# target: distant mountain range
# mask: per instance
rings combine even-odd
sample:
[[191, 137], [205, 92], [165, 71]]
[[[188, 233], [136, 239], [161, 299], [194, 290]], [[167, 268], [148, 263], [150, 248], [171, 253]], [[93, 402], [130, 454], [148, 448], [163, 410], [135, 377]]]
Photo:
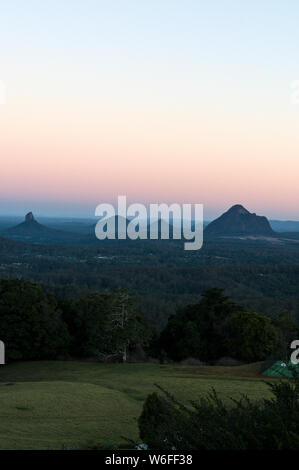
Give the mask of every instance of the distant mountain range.
[[234, 236], [243, 235], [266, 236], [274, 236], [275, 234], [267, 218], [263, 216], [259, 216], [254, 213], [251, 213], [241, 205], [237, 204], [232, 207], [218, 218], [205, 227], [204, 234], [207, 236]]

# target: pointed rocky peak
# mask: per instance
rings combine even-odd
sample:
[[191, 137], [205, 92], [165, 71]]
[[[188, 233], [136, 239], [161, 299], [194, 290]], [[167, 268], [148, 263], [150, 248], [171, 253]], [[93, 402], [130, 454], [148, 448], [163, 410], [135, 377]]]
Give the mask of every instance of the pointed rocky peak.
[[57, 232], [39, 223], [35, 218], [31, 211], [26, 214], [24, 221], [16, 226], [7, 229], [6, 232], [11, 237], [15, 237], [15, 239], [28, 242], [29, 241], [40, 241], [42, 236], [47, 239], [48, 235]]
[[35, 221], [35, 220], [34, 216], [32, 212], [30, 212], [26, 214], [25, 218], [25, 222], [30, 222]]
[[240, 204], [235, 204], [237, 205], [233, 205], [227, 212], [229, 213], [233, 213], [237, 214], [242, 215], [250, 214], [248, 210], [244, 208], [245, 207]]

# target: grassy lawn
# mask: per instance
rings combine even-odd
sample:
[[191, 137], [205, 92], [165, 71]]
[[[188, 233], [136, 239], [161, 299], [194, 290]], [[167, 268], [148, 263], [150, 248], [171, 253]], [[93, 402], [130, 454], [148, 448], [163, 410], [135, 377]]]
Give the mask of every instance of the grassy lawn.
[[181, 366], [146, 364], [105, 364], [81, 362], [65, 362], [46, 361], [21, 363], [1, 366], [0, 373], [0, 449], [57, 449], [64, 445], [73, 448], [79, 448], [89, 443], [123, 443], [125, 438], [138, 439], [137, 419], [140, 414], [143, 402], [147, 395], [155, 389], [155, 382], [186, 403], [206, 393], [213, 387], [226, 399], [246, 394], [253, 399], [259, 399], [269, 394], [268, 389], [259, 373], [260, 364], [236, 367], [225, 367]]

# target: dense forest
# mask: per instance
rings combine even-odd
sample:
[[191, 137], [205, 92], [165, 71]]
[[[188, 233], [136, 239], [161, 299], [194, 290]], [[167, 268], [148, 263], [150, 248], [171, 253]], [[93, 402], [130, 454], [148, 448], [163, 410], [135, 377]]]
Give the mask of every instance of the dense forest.
[[272, 317], [287, 308], [298, 321], [299, 317], [299, 245], [297, 241], [286, 243], [268, 243], [260, 241], [240, 240], [217, 240], [205, 241], [202, 250], [191, 252], [185, 252], [181, 241], [104, 241], [93, 247], [87, 246], [58, 246], [21, 243], [1, 238], [0, 243], [0, 278], [24, 278], [37, 282], [60, 299], [77, 298], [96, 292], [106, 293], [118, 288], [128, 288], [133, 296], [136, 305], [150, 323], [154, 324], [159, 330], [165, 326], [168, 317], [180, 307], [197, 302], [204, 291], [210, 288], [222, 288], [235, 300], [241, 302], [246, 308], [264, 313]]
[[298, 329], [289, 312], [283, 311], [273, 320], [259, 313], [246, 310], [226, 295], [222, 289], [209, 289], [203, 293], [199, 302], [180, 309], [170, 317], [165, 327], [160, 334], [145, 319], [126, 290], [121, 289], [105, 294], [95, 293], [76, 299], [59, 299], [49, 293], [39, 285], [23, 279], [7, 280], [1, 279], [0, 284], [0, 324], [1, 338], [6, 348], [6, 356], [9, 361], [20, 360], [83, 358], [106, 362], [111, 360], [125, 362], [135, 356], [135, 360], [147, 360], [151, 357], [158, 359], [162, 362], [166, 360], [180, 361], [190, 358], [211, 363], [226, 357], [247, 362], [255, 362], [274, 355], [288, 359], [291, 342], [297, 338]]

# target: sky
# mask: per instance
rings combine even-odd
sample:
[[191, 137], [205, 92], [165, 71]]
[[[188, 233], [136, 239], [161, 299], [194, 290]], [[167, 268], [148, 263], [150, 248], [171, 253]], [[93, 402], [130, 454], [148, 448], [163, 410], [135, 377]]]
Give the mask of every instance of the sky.
[[299, 103], [295, 102], [291, 84], [299, 78], [299, 3], [295, 0], [252, 0], [248, 2], [233, 0], [25, 0], [0, 0], [0, 80], [6, 86], [6, 102], [0, 105], [0, 215], [25, 213], [31, 210], [37, 215], [91, 217], [99, 203], [106, 202], [116, 203], [118, 195], [126, 195], [129, 202], [203, 203], [205, 219], [216, 217], [235, 203], [243, 204], [250, 211], [273, 218], [299, 220]]

